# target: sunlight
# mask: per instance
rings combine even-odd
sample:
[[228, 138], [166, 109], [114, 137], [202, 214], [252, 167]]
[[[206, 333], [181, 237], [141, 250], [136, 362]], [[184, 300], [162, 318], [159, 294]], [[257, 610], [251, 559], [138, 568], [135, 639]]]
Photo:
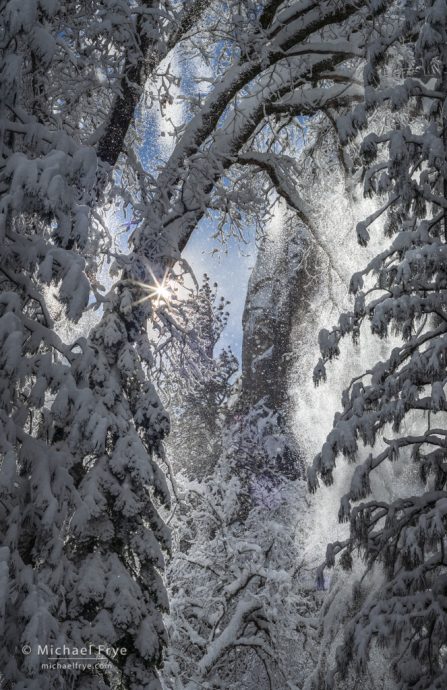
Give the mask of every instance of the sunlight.
[[145, 286], [149, 293], [147, 298], [155, 301], [155, 305], [157, 309], [162, 301], [167, 307], [170, 303], [172, 298], [172, 290], [169, 285], [166, 274], [160, 282], [154, 275], [154, 284]]
[[162, 283], [162, 284], [155, 286], [150, 286], [151, 292], [151, 297], [155, 297], [157, 302], [157, 306], [163, 300], [167, 305], [171, 299], [171, 291], [167, 286]]
[[160, 303], [164, 303], [164, 305], [169, 307], [173, 297], [173, 290], [167, 278], [167, 273], [160, 282], [152, 273], [154, 284], [148, 284], [132, 280], [128, 281], [128, 283], [136, 286], [147, 292], [143, 297], [133, 302], [133, 307], [149, 300], [154, 302], [157, 309], [160, 305]]

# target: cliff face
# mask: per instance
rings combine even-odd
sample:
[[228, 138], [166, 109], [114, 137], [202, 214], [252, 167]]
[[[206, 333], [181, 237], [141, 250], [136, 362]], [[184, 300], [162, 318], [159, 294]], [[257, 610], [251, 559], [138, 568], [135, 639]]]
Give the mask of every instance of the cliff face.
[[295, 220], [286, 217], [281, 208], [260, 247], [255, 267], [250, 279], [243, 319], [242, 383], [240, 406], [244, 412], [260, 405], [275, 415], [278, 433], [286, 440], [275, 460], [275, 471], [293, 478], [303, 475], [303, 464], [289, 424], [289, 404], [288, 385], [291, 363], [290, 334], [293, 326], [305, 311], [315, 284], [315, 258], [305, 227]]
[[315, 282], [313, 265], [315, 261], [309, 242], [306, 229], [297, 221], [292, 222], [288, 219], [280, 217], [264, 239], [259, 250], [256, 263], [250, 278], [243, 318], [242, 387], [242, 395], [245, 405], [254, 404], [264, 397], [272, 408], [282, 409], [288, 402], [288, 377], [290, 369], [290, 336], [292, 325], [299, 317], [300, 311], [304, 311]]

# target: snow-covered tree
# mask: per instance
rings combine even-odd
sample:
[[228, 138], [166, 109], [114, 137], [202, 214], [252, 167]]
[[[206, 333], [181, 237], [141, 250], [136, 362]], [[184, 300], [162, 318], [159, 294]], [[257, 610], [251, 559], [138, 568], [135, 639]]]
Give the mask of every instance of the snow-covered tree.
[[[302, 553], [307, 504], [301, 463], [292, 435], [285, 422], [287, 380], [272, 366], [269, 379], [256, 378], [256, 367], [266, 359], [272, 364], [287, 353], [290, 316], [284, 284], [298, 283], [306, 265], [302, 260], [306, 245], [300, 242], [302, 227], [287, 251], [287, 243], [280, 240], [281, 231], [278, 227], [274, 252], [267, 239], [257, 259], [257, 268], [248, 290], [244, 334], [244, 357], [241, 379], [236, 387], [227, 387], [221, 411], [212, 403], [203, 418], [200, 399], [180, 406], [182, 434], [177, 440], [170, 437], [167, 447], [168, 454], [179, 471], [175, 478], [177, 502], [171, 520], [174, 538], [174, 554], [167, 571], [171, 608], [167, 621], [169, 642], [162, 682], [166, 688], [234, 687], [299, 688], [312, 668], [318, 625], [316, 614], [321, 594], [316, 592]], [[199, 415], [212, 433], [213, 445], [197, 444], [194, 428]], [[272, 347], [265, 347], [272, 322], [278, 335]], [[212, 322], [212, 313], [196, 307], [202, 321]], [[183, 395], [187, 403], [191, 397], [185, 389], [186, 370], [183, 374]], [[283, 273], [279, 282], [274, 276], [280, 265]], [[298, 644], [302, 650], [299, 656], [292, 653]], [[174, 417], [178, 414], [175, 405], [170, 407]], [[288, 264], [285, 255], [296, 259]], [[202, 471], [203, 464], [208, 469], [205, 477]], [[301, 476], [301, 482], [289, 481]]]
[[[368, 228], [382, 216], [389, 243], [350, 283], [356, 301], [352, 312], [343, 314], [336, 329], [319, 333], [322, 358], [314, 373], [317, 381], [325, 377], [325, 363], [338, 355], [340, 339], [348, 333], [356, 338], [363, 323], [370, 321], [372, 333], [385, 340], [391, 333], [400, 338], [386, 360], [375, 363], [361, 376], [353, 380], [343, 395], [343, 410], [335, 416], [334, 426], [309, 475], [311, 490], [317, 487], [318, 478], [331, 485], [337, 456], [360, 462], [355, 468], [349, 490], [341, 502], [339, 519], [349, 522], [349, 537], [328, 547], [325, 565], [331, 567], [339, 554], [341, 565], [350, 570], [357, 549], [365, 560], [367, 573], [384, 574], [375, 596], [368, 596], [361, 581], [356, 589], [356, 607], [337, 655], [337, 666], [328, 683], [345, 674], [351, 663], [359, 670], [366, 669], [370, 647], [388, 648], [398, 683], [403, 688], [442, 688], [446, 686], [445, 646], [447, 623], [446, 611], [445, 508], [446, 503], [445, 428], [446, 424], [445, 373], [446, 319], [445, 305], [447, 208], [446, 105], [446, 51], [447, 3], [443, 0], [406, 4], [400, 22], [370, 48], [370, 58], [365, 71], [365, 104], [339, 123], [341, 137], [348, 138], [368, 124], [369, 114], [378, 107], [395, 111], [393, 126], [370, 132], [362, 142], [365, 194], [376, 194], [382, 200], [378, 211], [357, 226], [358, 240], [364, 246], [369, 240]], [[388, 500], [378, 497], [375, 479], [388, 461], [402, 465], [408, 477], [405, 491], [390, 491]], [[386, 57], [402, 68], [400, 85], [390, 85]], [[373, 449], [367, 456], [359, 447], [360, 441]]]
[[[157, 320], [177, 332], [169, 306], [160, 301], [168, 276], [195, 227], [206, 214], [216, 214], [221, 227], [239, 231], [248, 218], [258, 223], [270, 206], [272, 190], [285, 199], [309, 228], [309, 239], [331, 256], [312, 223], [296, 171], [284, 150], [301, 117], [328, 107], [343, 107], [362, 95], [354, 73], [365, 52], [365, 27], [378, 25], [386, 3], [374, 2], [359, 8], [357, 0], [310, 2], [163, 2], [8, 0], [2, 4], [0, 71], [1, 162], [0, 169], [2, 253], [1, 338], [1, 521], [3, 574], [1, 595], [5, 640], [0, 659], [5, 682], [18, 688], [64, 687], [69, 676], [42, 671], [36, 644], [119, 645], [127, 651], [97, 678], [91, 670], [67, 671], [76, 687], [156, 688], [164, 635], [161, 612], [168, 605], [159, 573], [170, 537], [157, 511], [157, 498], [168, 504], [167, 487], [156, 462], [169, 423], [149, 374], [154, 362], [146, 326]], [[175, 148], [159, 171], [149, 173], [143, 166], [138, 121], [147, 100], [170, 101], [169, 87], [178, 78], [164, 60], [185, 40], [187, 55], [212, 64], [216, 81], [206, 94], [187, 98], [187, 117], [175, 134]], [[113, 242], [102, 212], [108, 207], [132, 213], [135, 227], [126, 257]], [[61, 328], [61, 304], [70, 323], [80, 319], [94, 299], [101, 317], [88, 335], [68, 344]], [[116, 282], [107, 294], [100, 281], [101, 259], [115, 259]], [[24, 656], [19, 650], [28, 644], [34, 653]]]
[[[188, 21], [179, 29], [177, 15], [168, 14], [161, 24], [162, 4], [99, 3], [11, 2], [2, 4], [0, 72], [1, 162], [0, 167], [2, 252], [1, 259], [1, 434], [2, 636], [5, 641], [1, 654], [2, 682], [17, 688], [65, 687], [67, 681], [79, 687], [157, 687], [154, 668], [160, 661], [164, 634], [161, 613], [168, 603], [158, 570], [164, 564], [161, 550], [169, 545], [169, 535], [155, 508], [153, 493], [168, 502], [167, 487], [153, 457], [168, 426], [166, 415], [137, 353], [117, 312], [120, 294], [99, 295], [98, 273], [112, 241], [96, 207], [110, 177], [111, 143], [118, 157], [132, 122], [130, 116], [119, 141], [110, 132], [123, 84], [139, 93], [150, 40], [168, 50], [163, 38], [169, 33], [172, 46], [188, 29]], [[40, 667], [51, 653], [38, 654], [38, 644], [71, 648], [116, 646], [126, 649], [99, 678], [92, 669], [50, 673]], [[84, 315], [93, 292], [102, 306], [104, 317], [88, 336], [66, 344], [60, 322], [63, 309], [72, 324]], [[109, 146], [105, 155], [100, 137], [105, 136]], [[137, 79], [130, 65], [139, 70]]]
[[154, 349], [155, 358], [154, 369], [158, 373], [157, 382], [165, 405], [170, 411], [171, 426], [166, 456], [172, 459], [174, 473], [184, 472], [191, 478], [197, 479], [212, 472], [217, 461], [222, 452], [222, 430], [229, 413], [230, 402], [235, 384], [235, 376], [238, 371], [238, 362], [230, 347], [217, 351], [220, 338], [228, 320], [228, 301], [218, 295], [218, 284], [211, 284], [209, 276], [205, 274], [200, 286], [193, 289], [188, 297], [178, 301], [178, 307], [175, 313], [179, 329], [173, 336], [172, 329], [164, 324], [160, 324]]
[[[174, 531], [180, 543], [175, 556], [168, 569], [171, 610], [167, 623], [170, 639], [163, 679], [166, 688], [197, 690], [204, 685], [211, 688], [226, 687], [299, 688], [312, 667], [312, 647], [317, 626], [315, 616], [317, 594], [300, 552], [298, 523], [304, 523], [301, 513], [305, 497], [305, 485], [301, 501], [296, 504], [296, 492], [283, 484], [275, 493], [261, 490], [256, 497], [256, 504], [242, 514], [245, 493], [244, 484], [237, 478], [238, 470], [227, 453], [212, 475], [202, 482], [181, 482], [179, 499], [188, 505], [185, 519], [184, 508]], [[299, 644], [302, 653], [296, 655], [295, 650]]]

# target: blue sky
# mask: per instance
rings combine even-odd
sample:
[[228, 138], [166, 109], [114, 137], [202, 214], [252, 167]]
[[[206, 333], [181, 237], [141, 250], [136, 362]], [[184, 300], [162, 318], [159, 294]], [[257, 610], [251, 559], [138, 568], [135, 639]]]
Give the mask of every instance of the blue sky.
[[[247, 242], [242, 242], [233, 237], [229, 237], [224, 245], [212, 236], [216, 230], [211, 219], [204, 219], [195, 230], [183, 253], [184, 257], [191, 267], [199, 284], [204, 273], [208, 274], [212, 282], [216, 282], [219, 287], [219, 294], [231, 302], [228, 308], [230, 314], [227, 326], [219, 343], [221, 347], [230, 346], [240, 361], [242, 341], [242, 318], [249, 277], [256, 258], [256, 246], [253, 234], [248, 227], [246, 232]], [[180, 86], [172, 85], [170, 93], [174, 102], [165, 108], [164, 117], [160, 114], [157, 105], [140, 113], [140, 125], [143, 141], [140, 151], [142, 162], [146, 170], [155, 176], [160, 163], [167, 160], [174, 146], [173, 129], [184, 121], [186, 113], [182, 95], [186, 92], [207, 90], [210, 86], [209, 82], [196, 83], [197, 68], [192, 60], [180, 61], [175, 56], [170, 58], [171, 69], [182, 77]], [[206, 74], [206, 67], [202, 64], [199, 69]]]
[[[219, 241], [212, 238], [213, 230], [212, 222], [206, 220], [200, 224], [193, 234], [183, 254], [193, 270], [196, 277], [199, 282], [204, 273], [208, 274], [212, 282], [216, 282], [219, 287], [219, 294], [225, 297], [230, 303], [228, 310], [230, 314], [227, 326], [218, 345], [223, 347], [230, 346], [240, 361], [242, 341], [242, 317], [247, 289], [248, 280], [256, 258], [256, 246], [252, 236], [247, 244], [243, 244], [234, 238], [229, 238], [225, 246], [219, 246]], [[216, 247], [219, 251], [213, 252]]]

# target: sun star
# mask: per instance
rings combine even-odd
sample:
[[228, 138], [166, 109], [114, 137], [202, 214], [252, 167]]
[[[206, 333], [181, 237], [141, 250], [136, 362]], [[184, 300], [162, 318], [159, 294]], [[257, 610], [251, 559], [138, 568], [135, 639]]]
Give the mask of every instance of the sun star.
[[130, 281], [133, 285], [137, 286], [146, 292], [145, 296], [136, 301], [133, 305], [137, 305], [149, 300], [154, 301], [157, 309], [162, 301], [168, 307], [172, 298], [172, 291], [168, 285], [167, 274], [164, 275], [162, 280], [160, 282], [152, 273], [153, 284], [148, 284], [137, 281]]
[[161, 283], [155, 279], [155, 285], [147, 286], [150, 290], [149, 294], [149, 298], [155, 298], [156, 302], [157, 308], [162, 300], [164, 303], [169, 304], [171, 297], [171, 293], [165, 282], [165, 277]]

